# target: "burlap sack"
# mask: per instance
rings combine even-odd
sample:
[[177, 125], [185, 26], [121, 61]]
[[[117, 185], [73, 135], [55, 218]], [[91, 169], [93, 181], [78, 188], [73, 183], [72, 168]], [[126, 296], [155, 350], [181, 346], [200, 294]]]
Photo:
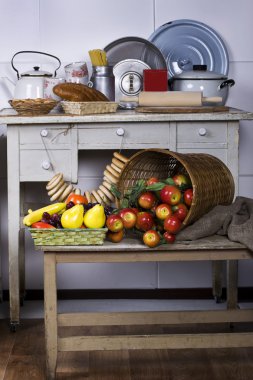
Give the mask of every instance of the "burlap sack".
[[208, 213], [193, 224], [185, 228], [177, 234], [176, 239], [180, 241], [187, 240], [194, 240], [216, 234], [221, 235], [227, 235], [229, 240], [242, 243], [248, 248], [253, 251], [253, 199], [242, 197], [237, 197], [232, 205], [225, 206], [219, 205], [215, 207]]

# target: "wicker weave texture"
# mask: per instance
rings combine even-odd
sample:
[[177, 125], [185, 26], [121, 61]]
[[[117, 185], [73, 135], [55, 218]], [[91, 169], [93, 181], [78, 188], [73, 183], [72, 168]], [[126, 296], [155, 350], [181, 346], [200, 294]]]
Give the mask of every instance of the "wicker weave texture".
[[64, 112], [66, 113], [80, 115], [98, 114], [107, 113], [115, 113], [119, 104], [112, 102], [107, 102], [103, 101], [101, 102], [97, 101], [83, 102], [63, 101], [61, 102]]
[[32, 116], [48, 114], [58, 103], [56, 100], [50, 99], [36, 98], [38, 99], [14, 99], [9, 101], [9, 104], [17, 111], [19, 115], [28, 116]]
[[66, 246], [89, 245], [102, 245], [106, 236], [107, 228], [95, 229], [39, 229], [29, 228], [31, 235], [34, 240], [34, 245], [37, 246], [45, 245], [46, 246]]
[[194, 154], [184, 154], [172, 152], [168, 150], [156, 149], [148, 149], [140, 151], [132, 156], [124, 168], [119, 179], [118, 188], [122, 194], [132, 187], [138, 179], [147, 179], [151, 177], [157, 177], [160, 179], [165, 179], [171, 177], [177, 173], [188, 173], [192, 182], [193, 190], [193, 199], [191, 207], [186, 218], [182, 225], [188, 225], [195, 221], [214, 207], [219, 204], [226, 205], [232, 203], [234, 196], [234, 181], [231, 173], [225, 164], [217, 158], [211, 155], [199, 153]]

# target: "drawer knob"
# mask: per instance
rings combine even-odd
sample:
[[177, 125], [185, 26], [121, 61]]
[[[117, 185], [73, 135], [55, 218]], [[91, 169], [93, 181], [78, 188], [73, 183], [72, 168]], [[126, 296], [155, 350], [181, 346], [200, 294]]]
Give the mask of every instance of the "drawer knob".
[[123, 128], [118, 128], [116, 132], [118, 136], [124, 136], [125, 131], [124, 130]]
[[204, 136], [208, 133], [207, 132], [206, 128], [200, 128], [198, 132], [200, 136]]
[[43, 129], [40, 131], [40, 135], [43, 137], [46, 137], [48, 134], [48, 130], [47, 129]]
[[45, 160], [45, 161], [42, 162], [42, 165], [41, 165], [44, 170], [48, 170], [51, 166], [51, 163], [50, 162]]

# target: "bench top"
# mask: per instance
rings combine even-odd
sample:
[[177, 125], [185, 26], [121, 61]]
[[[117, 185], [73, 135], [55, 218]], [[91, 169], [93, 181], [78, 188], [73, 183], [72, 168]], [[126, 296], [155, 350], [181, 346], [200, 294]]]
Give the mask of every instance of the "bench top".
[[[193, 241], [185, 241], [162, 245], [155, 248], [148, 248], [139, 240], [131, 238], [125, 238], [119, 243], [112, 243], [105, 241], [104, 245], [94, 246], [36, 246], [36, 250], [42, 251], [45, 253], [53, 253], [61, 257], [58, 261], [65, 262], [75, 262], [76, 260], [82, 262], [133, 262], [144, 261], [148, 262], [163, 261], [188, 261], [224, 260], [253, 259], [253, 252], [249, 251], [245, 246], [237, 242], [233, 242], [222, 236], [215, 235], [213, 236]], [[82, 258], [79, 257], [81, 253]]]

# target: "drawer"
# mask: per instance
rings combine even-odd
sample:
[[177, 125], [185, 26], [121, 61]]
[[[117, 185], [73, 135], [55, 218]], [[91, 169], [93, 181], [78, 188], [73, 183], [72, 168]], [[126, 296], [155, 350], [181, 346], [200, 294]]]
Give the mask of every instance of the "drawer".
[[181, 122], [177, 124], [177, 142], [178, 144], [205, 143], [212, 143], [227, 144], [227, 123], [221, 122], [200, 122], [188, 123]]
[[133, 123], [129, 124], [124, 123], [113, 126], [108, 126], [99, 124], [95, 124], [89, 128], [78, 127], [78, 149], [143, 149], [151, 147], [158, 148], [168, 148], [170, 143], [170, 128], [169, 123]]
[[180, 153], [185, 153], [183, 154], [189, 153], [194, 154], [199, 153], [203, 153], [211, 155], [216, 157], [220, 159], [224, 164], [228, 165], [227, 154], [227, 150], [225, 149], [204, 149], [198, 148], [200, 149], [177, 149], [177, 152]]
[[71, 150], [61, 150], [49, 151], [48, 153], [44, 150], [22, 150], [20, 153], [20, 181], [47, 181], [51, 179], [56, 172], [62, 172], [66, 181], [71, 180]]
[[19, 128], [19, 133], [20, 149], [32, 149], [36, 146], [38, 148], [44, 148], [45, 146], [49, 149], [63, 149], [69, 147], [71, 142], [71, 132], [66, 126], [60, 127], [53, 125], [47, 124], [49, 125], [33, 126], [22, 126], [22, 128]]

